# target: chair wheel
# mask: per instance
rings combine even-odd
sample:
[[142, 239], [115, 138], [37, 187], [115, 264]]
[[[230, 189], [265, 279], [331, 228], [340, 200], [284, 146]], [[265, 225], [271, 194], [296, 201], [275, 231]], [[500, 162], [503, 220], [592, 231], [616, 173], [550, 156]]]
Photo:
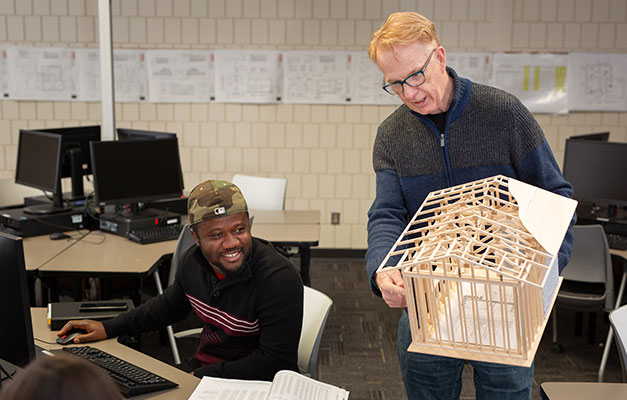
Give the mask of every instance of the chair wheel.
[[558, 354], [563, 352], [563, 349], [561, 345], [557, 343], [554, 343], [551, 348], [552, 352]]

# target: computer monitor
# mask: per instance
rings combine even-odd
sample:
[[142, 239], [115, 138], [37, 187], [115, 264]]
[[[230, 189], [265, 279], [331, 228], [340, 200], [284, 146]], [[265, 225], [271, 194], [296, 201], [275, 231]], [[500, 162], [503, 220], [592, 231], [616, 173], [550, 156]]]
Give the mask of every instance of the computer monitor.
[[617, 206], [627, 207], [627, 187], [624, 183], [627, 166], [627, 143], [607, 142], [591, 140], [573, 139], [567, 139], [564, 160], [564, 176], [574, 187], [573, 197], [581, 203], [590, 203], [599, 208], [607, 208], [609, 217], [615, 215]]
[[62, 162], [60, 172], [60, 178], [71, 178], [71, 184], [72, 190], [71, 194], [66, 196], [73, 200], [84, 199], [83, 175], [88, 175], [92, 173], [90, 154], [89, 141], [101, 141], [101, 133], [100, 126], [80, 126], [79, 127], [47, 128], [38, 131], [54, 133], [62, 136], [63, 141], [62, 156]]
[[[2, 321], [2, 329], [0, 329], [0, 359], [22, 368], [35, 358], [35, 349], [26, 274], [22, 238], [0, 232], [0, 285], [0, 321]], [[11, 375], [16, 370], [3, 362], [3, 366]]]
[[178, 197], [182, 196], [183, 185], [178, 146], [178, 140], [174, 139], [165, 139], [93, 142], [90, 144], [94, 181], [95, 197], [99, 203], [120, 205], [129, 203], [133, 204], [149, 202], [153, 200]]
[[52, 192], [52, 203], [33, 206], [25, 208], [25, 212], [41, 214], [59, 212], [66, 210], [63, 200], [60, 176], [62, 153], [62, 136], [53, 133], [27, 130], [19, 130], [18, 149], [15, 182], [21, 184], [46, 191]]
[[165, 139], [172, 139], [176, 138], [176, 134], [174, 133], [161, 132], [141, 130], [122, 128], [117, 128], [117, 134], [118, 140], [122, 141], [127, 140], [142, 140]]
[[580, 139], [589, 140], [608, 141], [610, 133], [608, 132], [601, 132], [597, 133], [591, 133], [573, 136], [569, 137], [569, 139]]

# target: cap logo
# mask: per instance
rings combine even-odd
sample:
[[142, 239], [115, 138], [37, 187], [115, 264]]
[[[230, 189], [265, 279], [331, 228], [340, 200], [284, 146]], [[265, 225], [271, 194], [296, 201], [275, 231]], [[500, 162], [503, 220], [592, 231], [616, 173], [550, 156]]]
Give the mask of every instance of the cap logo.
[[218, 207], [214, 210], [214, 214], [217, 215], [221, 215], [226, 213], [226, 211], [225, 207]]

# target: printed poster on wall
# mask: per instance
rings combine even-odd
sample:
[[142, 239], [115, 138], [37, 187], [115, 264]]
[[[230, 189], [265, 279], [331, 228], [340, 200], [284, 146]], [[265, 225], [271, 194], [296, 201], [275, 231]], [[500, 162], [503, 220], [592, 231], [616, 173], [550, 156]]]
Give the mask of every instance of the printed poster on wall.
[[347, 53], [348, 61], [348, 75], [347, 80], [348, 90], [347, 103], [354, 104], [391, 105], [401, 105], [400, 97], [389, 94], [382, 89], [383, 75], [375, 63], [369, 57], [365, 51], [355, 51]]
[[493, 58], [493, 85], [518, 97], [531, 112], [540, 113], [568, 113], [567, 75], [567, 67], [568, 59], [566, 54], [512, 54], [496, 53]]
[[291, 51], [284, 53], [284, 94], [283, 99], [285, 103], [334, 104], [346, 104], [348, 96], [347, 89], [348, 59], [345, 52], [335, 51]]
[[569, 97], [568, 106], [571, 110], [594, 111], [627, 111], [627, 54], [571, 53], [568, 58], [568, 65]]
[[148, 78], [149, 98], [151, 102], [210, 102], [214, 96], [214, 72], [211, 52], [202, 50], [177, 51], [163, 50], [152, 50], [146, 52]]
[[75, 90], [73, 78], [75, 71], [74, 49], [60, 48], [14, 47], [9, 47], [7, 54], [8, 88], [9, 98], [17, 100], [71, 100], [76, 99], [77, 95]]
[[276, 103], [281, 101], [282, 91], [282, 55], [280, 51], [248, 50], [216, 50], [214, 54], [215, 58], [215, 98], [216, 102], [245, 103]]

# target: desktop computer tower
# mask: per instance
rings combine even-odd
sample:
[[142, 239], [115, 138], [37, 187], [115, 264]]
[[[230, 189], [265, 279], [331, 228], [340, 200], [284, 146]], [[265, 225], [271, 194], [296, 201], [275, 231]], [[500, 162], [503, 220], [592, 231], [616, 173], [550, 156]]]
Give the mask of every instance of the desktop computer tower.
[[62, 212], [50, 214], [39, 214], [35, 215], [26, 213], [23, 208], [0, 210], [0, 231], [4, 231], [18, 236], [25, 237], [37, 236], [57, 232], [61, 232], [88, 228], [92, 228], [94, 224], [92, 220], [84, 215], [84, 208], [77, 208]]
[[110, 213], [101, 214], [99, 218], [100, 220], [99, 227], [101, 230], [122, 236], [126, 236], [129, 231], [147, 229], [153, 227], [172, 225], [181, 223], [181, 216], [180, 214], [152, 208], [142, 209], [140, 215], [116, 214], [118, 213], [108, 214]]

